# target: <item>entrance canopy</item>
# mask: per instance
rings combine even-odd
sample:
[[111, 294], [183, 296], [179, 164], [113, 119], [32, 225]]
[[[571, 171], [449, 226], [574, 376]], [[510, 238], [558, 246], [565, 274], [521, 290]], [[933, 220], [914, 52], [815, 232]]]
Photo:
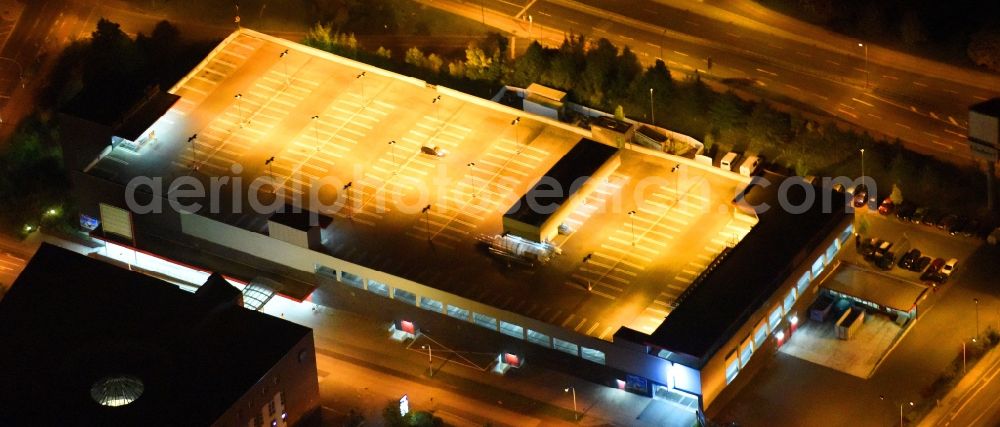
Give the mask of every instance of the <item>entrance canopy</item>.
[[916, 306], [927, 290], [923, 285], [898, 278], [888, 274], [866, 270], [847, 264], [841, 263], [836, 270], [824, 280], [821, 287], [882, 306], [909, 313]]

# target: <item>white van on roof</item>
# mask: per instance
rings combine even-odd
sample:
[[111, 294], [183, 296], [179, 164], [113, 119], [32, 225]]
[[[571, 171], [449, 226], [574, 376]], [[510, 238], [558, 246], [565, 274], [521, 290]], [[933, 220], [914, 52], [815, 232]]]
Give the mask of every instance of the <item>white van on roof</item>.
[[737, 159], [739, 158], [739, 154], [735, 152], [729, 152], [723, 156], [720, 162], [720, 168], [727, 171], [733, 171], [733, 167], [736, 163]]
[[746, 176], [751, 176], [756, 172], [760, 165], [761, 160], [760, 157], [752, 155], [746, 158], [740, 166], [739, 174]]

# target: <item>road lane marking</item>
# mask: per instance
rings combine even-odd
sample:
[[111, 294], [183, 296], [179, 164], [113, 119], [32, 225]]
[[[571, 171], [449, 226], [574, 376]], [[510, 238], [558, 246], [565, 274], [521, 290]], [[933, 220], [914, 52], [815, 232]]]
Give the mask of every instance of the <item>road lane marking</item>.
[[924, 87], [928, 87], [928, 85], [924, 83], [920, 82], [918, 82], [914, 81], [913, 84], [917, 86]]
[[812, 56], [806, 53], [800, 52], [799, 51], [795, 51], [796, 54], [801, 56], [811, 58]]
[[910, 126], [896, 122], [895, 125], [908, 129], [913, 129]]
[[965, 137], [966, 139], [966, 135], [963, 134], [958, 132], [953, 131], [949, 129], [944, 129], [944, 132], [949, 133], [950, 133], [964, 139]]
[[770, 75], [777, 77], [778, 75], [777, 73], [771, 72], [760, 68], [756, 68], [756, 71]]
[[862, 104], [866, 105], [870, 107], [874, 107], [874, 105], [868, 102], [861, 100], [857, 98], [852, 98], [852, 100]]
[[686, 57], [690, 56], [689, 55], [683, 52], [678, 51], [674, 50], [673, 52], [679, 55]]
[[868, 113], [868, 115], [876, 119], [882, 120], [882, 117], [871, 113]]
[[832, 64], [836, 66], [840, 66], [841, 64], [831, 60], [826, 60], [825, 62]]
[[898, 77], [889, 75], [882, 75], [883, 78], [894, 80], [898, 80]]
[[785, 85], [790, 88], [796, 91], [797, 91], [801, 92], [802, 90], [796, 86], [790, 85], [786, 83]]

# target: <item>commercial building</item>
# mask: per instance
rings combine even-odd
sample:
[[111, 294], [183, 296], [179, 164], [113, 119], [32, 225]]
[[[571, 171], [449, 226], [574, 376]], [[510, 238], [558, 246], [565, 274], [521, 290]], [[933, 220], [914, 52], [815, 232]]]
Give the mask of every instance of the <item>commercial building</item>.
[[[467, 351], [495, 354], [496, 365], [548, 364], [615, 388], [671, 401], [678, 413], [690, 416], [710, 409], [739, 383], [749, 381], [756, 366], [779, 342], [815, 289], [811, 286], [852, 232], [843, 194], [772, 175], [770, 185], [748, 186], [751, 179], [683, 157], [635, 146], [600, 143], [591, 131], [242, 28], [230, 36], [169, 92], [180, 97], [172, 109], [148, 126], [157, 133], [159, 147], [134, 153], [113, 149], [94, 160], [107, 137], [67, 131], [80, 140], [66, 150], [70, 164], [87, 165], [71, 172], [85, 214], [102, 222], [93, 235], [114, 238], [135, 229], [136, 243], [167, 241], [219, 257], [231, 257], [270, 273], [312, 284], [294, 288], [277, 276], [275, 291], [320, 304], [366, 313], [386, 323], [401, 340], [422, 333], [457, 341]], [[510, 208], [527, 205], [545, 177], [561, 186], [587, 176], [574, 192], [540, 196], [559, 205], [547, 214]], [[311, 224], [280, 214], [286, 205], [333, 221]], [[179, 249], [163, 254], [198, 266], [199, 257]], [[111, 221], [101, 216], [101, 206], [126, 210]], [[758, 215], [733, 199], [772, 207]], [[804, 207], [797, 214], [783, 210], [787, 198]], [[185, 190], [197, 184], [216, 189], [202, 194]], [[143, 177], [174, 177], [173, 185]]]
[[316, 412], [319, 403], [315, 353], [311, 329], [244, 308], [242, 293], [217, 273], [193, 293], [149, 276], [44, 243], [0, 303], [0, 340], [6, 344], [0, 347], [0, 425], [146, 426], [291, 426]]

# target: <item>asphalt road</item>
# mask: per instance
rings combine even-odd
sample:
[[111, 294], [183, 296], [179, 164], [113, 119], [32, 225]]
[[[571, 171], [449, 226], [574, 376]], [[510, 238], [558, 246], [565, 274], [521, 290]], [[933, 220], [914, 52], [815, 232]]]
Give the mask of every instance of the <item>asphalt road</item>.
[[[548, 45], [558, 45], [564, 32], [572, 32], [593, 38], [605, 37], [619, 45], [629, 45], [647, 65], [662, 57], [673, 70], [688, 73], [697, 69], [704, 73], [710, 56], [714, 64], [709, 74], [715, 79], [736, 78], [750, 79], [778, 100], [793, 100], [805, 107], [810, 106], [877, 133], [902, 139], [907, 146], [917, 151], [960, 162], [970, 158], [965, 139], [968, 105], [997, 96], [1000, 92], [945, 79], [926, 76], [893, 66], [874, 61], [874, 54], [866, 63], [864, 47], [856, 47], [854, 52], [814, 45], [801, 40], [784, 38], [779, 34], [733, 24], [651, 1], [611, 0], [538, 0], [485, 0], [481, 3], [444, 0], [420, 0], [424, 3], [479, 20], [485, 15], [488, 24], [527, 37], [540, 38]], [[866, 74], [870, 84], [866, 90]]]

